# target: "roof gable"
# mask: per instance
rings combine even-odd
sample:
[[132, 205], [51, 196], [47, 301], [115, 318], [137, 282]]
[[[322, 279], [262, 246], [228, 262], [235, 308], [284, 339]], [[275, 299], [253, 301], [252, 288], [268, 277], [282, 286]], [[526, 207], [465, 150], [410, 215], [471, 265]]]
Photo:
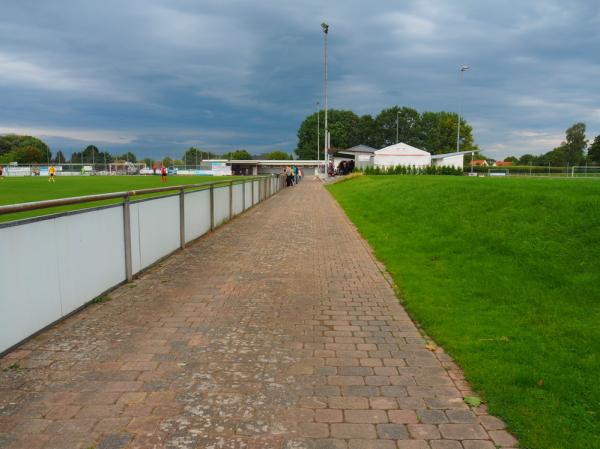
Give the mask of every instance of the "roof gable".
[[398, 143], [375, 151], [375, 155], [384, 155], [388, 154], [401, 155], [426, 156], [430, 156], [430, 153], [426, 151], [417, 148], [404, 143]]

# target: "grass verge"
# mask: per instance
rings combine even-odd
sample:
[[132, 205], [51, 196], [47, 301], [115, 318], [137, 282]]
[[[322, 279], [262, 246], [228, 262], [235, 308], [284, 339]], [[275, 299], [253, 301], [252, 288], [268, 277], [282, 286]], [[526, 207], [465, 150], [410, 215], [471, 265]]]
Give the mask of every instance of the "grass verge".
[[328, 187], [390, 272], [399, 288], [404, 305], [413, 318], [461, 364], [473, 387], [488, 401], [491, 412], [504, 418], [525, 448], [540, 449], [597, 449], [600, 432], [600, 265], [600, 182], [596, 180], [568, 179], [501, 179], [431, 176], [364, 176]]

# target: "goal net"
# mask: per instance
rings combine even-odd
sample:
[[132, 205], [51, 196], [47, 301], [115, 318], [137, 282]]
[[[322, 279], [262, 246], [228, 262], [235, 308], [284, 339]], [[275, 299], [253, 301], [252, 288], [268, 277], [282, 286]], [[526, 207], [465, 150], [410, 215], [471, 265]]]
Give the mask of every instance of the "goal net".
[[509, 169], [488, 169], [488, 176], [508, 176], [509, 174]]
[[573, 166], [571, 169], [571, 177], [600, 177], [600, 166]]
[[146, 163], [121, 162], [116, 163], [112, 163], [108, 164], [108, 175], [134, 175], [138, 174], [146, 167]]

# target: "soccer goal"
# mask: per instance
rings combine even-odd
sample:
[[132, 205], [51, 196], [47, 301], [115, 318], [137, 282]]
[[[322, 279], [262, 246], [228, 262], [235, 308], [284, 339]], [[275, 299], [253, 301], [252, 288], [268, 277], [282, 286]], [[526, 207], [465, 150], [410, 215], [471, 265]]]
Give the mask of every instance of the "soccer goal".
[[488, 176], [508, 176], [509, 174], [509, 169], [488, 169]]
[[121, 162], [116, 163], [111, 163], [108, 165], [109, 169], [108, 175], [135, 175], [140, 173], [140, 171], [146, 167], [146, 163]]
[[600, 177], [600, 166], [573, 166], [571, 169], [571, 177]]

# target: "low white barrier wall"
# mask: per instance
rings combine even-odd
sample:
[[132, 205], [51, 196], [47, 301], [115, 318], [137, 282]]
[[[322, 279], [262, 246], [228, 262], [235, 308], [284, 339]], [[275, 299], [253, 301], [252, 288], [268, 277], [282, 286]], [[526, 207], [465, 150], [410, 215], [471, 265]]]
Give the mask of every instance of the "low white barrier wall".
[[171, 195], [120, 204], [73, 211], [0, 224], [0, 354], [49, 325], [77, 310], [104, 292], [116, 286], [161, 259], [280, 190], [284, 186], [281, 178], [265, 178], [227, 185], [212, 186], [202, 190], [182, 191]]

